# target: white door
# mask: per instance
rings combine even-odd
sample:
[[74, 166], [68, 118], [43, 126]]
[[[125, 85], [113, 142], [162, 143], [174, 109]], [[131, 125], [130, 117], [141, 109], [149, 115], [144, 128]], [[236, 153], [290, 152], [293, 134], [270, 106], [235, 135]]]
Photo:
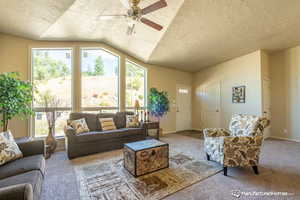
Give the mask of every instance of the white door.
[[179, 85], [177, 87], [177, 93], [176, 106], [177, 104], [176, 111], [176, 131], [190, 130], [191, 128], [191, 88], [187, 86], [183, 86]]
[[207, 128], [219, 128], [220, 126], [220, 85], [219, 81], [214, 83], [210, 84], [202, 88], [201, 97], [201, 125], [202, 129]]
[[[262, 110], [263, 112], [263, 116], [267, 117], [270, 121], [271, 113], [271, 108], [270, 110], [271, 104], [271, 94], [270, 81], [267, 79], [263, 79], [263, 106]], [[270, 136], [270, 125], [268, 128], [264, 130], [264, 138], [266, 138]]]

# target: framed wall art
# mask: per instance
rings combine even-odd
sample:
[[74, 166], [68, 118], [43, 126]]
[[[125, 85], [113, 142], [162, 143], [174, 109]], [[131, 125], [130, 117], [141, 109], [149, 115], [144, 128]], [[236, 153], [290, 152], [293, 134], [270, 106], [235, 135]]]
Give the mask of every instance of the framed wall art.
[[245, 92], [246, 86], [236, 86], [238, 87], [233, 87], [232, 90], [232, 102], [235, 103], [245, 103], [245, 99], [246, 95]]

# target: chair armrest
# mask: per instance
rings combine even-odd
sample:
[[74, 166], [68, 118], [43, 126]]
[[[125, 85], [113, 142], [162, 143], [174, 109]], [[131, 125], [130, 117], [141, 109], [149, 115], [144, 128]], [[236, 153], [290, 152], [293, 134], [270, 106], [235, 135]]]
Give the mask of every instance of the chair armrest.
[[260, 149], [262, 144], [263, 138], [263, 136], [243, 136], [241, 137], [224, 137], [224, 165], [230, 167], [243, 166], [241, 167], [252, 166], [257, 166], [259, 162]]
[[0, 188], [0, 199], [3, 200], [33, 200], [33, 190], [31, 184], [27, 184], [29, 183], [25, 184], [22, 184], [14, 185], [2, 188]]
[[249, 145], [257, 146], [261, 146], [263, 141], [263, 136], [229, 136], [224, 138], [224, 144], [233, 145], [240, 145], [244, 146]]
[[76, 130], [72, 127], [67, 125], [68, 126], [65, 126], [64, 130], [66, 138], [67, 137], [71, 137], [76, 135]]
[[45, 145], [44, 140], [31, 140], [27, 141], [16, 141], [18, 146], [23, 154], [24, 157], [35, 155], [41, 154], [45, 155]]
[[230, 132], [227, 130], [223, 128], [207, 128], [203, 130], [204, 136], [205, 137], [221, 137], [230, 136]]

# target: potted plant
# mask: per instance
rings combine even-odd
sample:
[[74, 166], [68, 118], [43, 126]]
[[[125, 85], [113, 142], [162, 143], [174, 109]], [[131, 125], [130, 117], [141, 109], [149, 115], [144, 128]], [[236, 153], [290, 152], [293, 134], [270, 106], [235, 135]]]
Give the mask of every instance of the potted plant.
[[20, 75], [16, 72], [7, 72], [9, 73], [0, 74], [0, 114], [2, 117], [0, 121], [0, 125], [3, 131], [7, 131], [9, 127], [9, 121], [17, 116], [23, 119], [29, 116], [34, 114], [33, 109], [32, 111], [31, 105], [33, 98], [33, 87], [31, 83], [27, 81], [19, 80]]
[[[165, 91], [159, 91], [155, 88], [151, 88], [150, 91], [150, 93], [148, 99], [149, 99], [148, 108], [150, 112], [151, 115], [154, 116], [160, 123], [161, 118], [165, 115], [166, 115], [169, 110], [169, 104], [168, 93]], [[160, 134], [162, 132], [161, 128], [160, 130]]]
[[38, 93], [38, 98], [37, 103], [38, 101], [39, 105], [43, 107], [43, 112], [45, 112], [48, 126], [48, 135], [45, 140], [47, 148], [47, 158], [51, 157], [50, 156], [55, 150], [57, 146], [57, 141], [55, 137], [55, 127], [56, 121], [59, 116], [56, 109], [61, 103], [61, 101], [54, 95], [52, 95], [50, 91], [46, 91], [42, 93]]

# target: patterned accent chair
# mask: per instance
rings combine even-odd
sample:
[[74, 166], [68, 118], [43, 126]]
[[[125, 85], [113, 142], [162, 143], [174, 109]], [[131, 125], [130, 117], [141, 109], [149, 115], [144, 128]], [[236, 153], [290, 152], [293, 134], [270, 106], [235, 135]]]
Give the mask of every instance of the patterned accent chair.
[[224, 175], [227, 176], [227, 167], [252, 167], [255, 174], [259, 173], [257, 168], [259, 160], [260, 149], [263, 141], [263, 133], [264, 129], [268, 126], [270, 122], [267, 118], [249, 115], [235, 114], [232, 118], [229, 126], [229, 130], [224, 129], [220, 128], [208, 128], [203, 130], [204, 134], [204, 149], [206, 153], [208, 160], [213, 160], [218, 162], [222, 164], [224, 168]]

